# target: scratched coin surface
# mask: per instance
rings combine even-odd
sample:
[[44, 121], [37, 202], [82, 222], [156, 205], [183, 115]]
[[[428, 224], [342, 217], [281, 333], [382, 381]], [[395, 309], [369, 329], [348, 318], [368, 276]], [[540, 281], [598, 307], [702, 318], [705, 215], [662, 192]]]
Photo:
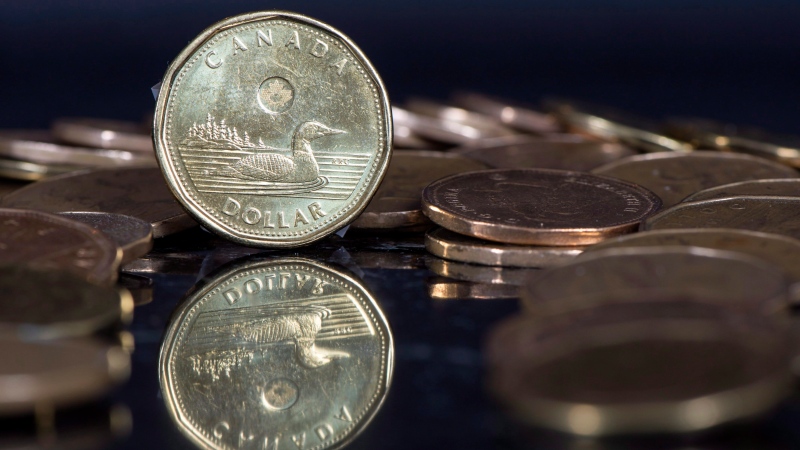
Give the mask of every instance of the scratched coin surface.
[[356, 218], [376, 191], [389, 162], [392, 138], [392, 119], [386, 91], [376, 71], [354, 43], [334, 28], [302, 15], [274, 10], [240, 15], [223, 20], [205, 30], [183, 50], [165, 73], [157, 103], [154, 127], [155, 149], [170, 189], [190, 213], [205, 227], [240, 244], [263, 247], [297, 247], [330, 235]]
[[496, 169], [451, 176], [437, 181], [425, 188], [422, 197], [424, 212], [435, 223], [454, 232], [483, 239], [513, 244], [574, 246], [593, 244], [609, 237], [633, 231], [637, 228], [640, 221], [657, 210], [661, 203], [657, 196], [645, 189], [630, 183], [612, 178], [577, 172], [537, 169]]
[[664, 208], [675, 205], [691, 194], [704, 189], [735, 182], [759, 179], [786, 178], [799, 178], [800, 174], [795, 170], [784, 165], [761, 158], [748, 155], [710, 151], [696, 151], [685, 154], [670, 152], [662, 152], [628, 157], [594, 169], [592, 173], [614, 177], [638, 184], [651, 190], [662, 199]]
[[796, 178], [790, 178], [788, 179], [777, 179], [753, 180], [733, 183], [702, 190], [688, 196], [681, 202], [689, 202], [740, 196], [777, 196], [800, 197], [800, 179]]
[[398, 228], [429, 223], [422, 211], [421, 192], [431, 182], [449, 175], [489, 168], [485, 164], [474, 160], [447, 153], [427, 151], [399, 150], [393, 152], [387, 173], [381, 185], [366, 208], [352, 224], [353, 228]]
[[126, 168], [87, 171], [50, 178], [27, 186], [3, 198], [2, 205], [7, 207], [42, 210], [53, 212], [88, 211], [114, 213], [132, 216], [148, 222], [152, 225], [155, 239], [196, 226], [196, 222], [190, 217], [175, 199], [167, 187], [158, 168]]
[[378, 305], [358, 279], [331, 267], [309, 260], [295, 258], [259, 259], [250, 258], [221, 271], [191, 293], [175, 314], [162, 345], [159, 366], [161, 388], [170, 413], [180, 430], [192, 441], [203, 448], [226, 449], [251, 446], [268, 449], [317, 449], [338, 448], [351, 440], [368, 424], [383, 402], [392, 376], [393, 346], [390, 329]]
[[104, 212], [91, 212], [71, 211], [58, 214], [73, 220], [84, 223], [102, 232], [112, 239], [122, 251], [121, 264], [125, 264], [147, 254], [153, 246], [153, 238], [152, 225], [146, 221], [130, 216]]

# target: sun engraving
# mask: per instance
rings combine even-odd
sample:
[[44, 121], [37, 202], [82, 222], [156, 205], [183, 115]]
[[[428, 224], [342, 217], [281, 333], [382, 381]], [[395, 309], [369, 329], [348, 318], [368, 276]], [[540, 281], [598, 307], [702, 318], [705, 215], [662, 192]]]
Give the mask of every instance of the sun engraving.
[[294, 99], [295, 93], [293, 86], [285, 79], [280, 77], [272, 77], [263, 81], [259, 88], [258, 99], [261, 106], [267, 113], [275, 114], [283, 112], [289, 109], [292, 105]]

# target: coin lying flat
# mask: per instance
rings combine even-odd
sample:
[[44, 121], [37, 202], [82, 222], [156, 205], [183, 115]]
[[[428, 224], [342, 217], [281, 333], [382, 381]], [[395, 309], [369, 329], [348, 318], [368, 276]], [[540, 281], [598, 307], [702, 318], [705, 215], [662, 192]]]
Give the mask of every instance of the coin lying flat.
[[393, 152], [387, 172], [381, 185], [370, 202], [361, 214], [351, 225], [355, 228], [398, 228], [429, 223], [422, 212], [421, 195], [423, 189], [432, 182], [449, 175], [488, 168], [483, 163], [451, 154], [431, 151], [400, 151]]
[[53, 212], [88, 211], [113, 213], [131, 216], [149, 222], [153, 228], [153, 236], [157, 238], [196, 226], [196, 222], [191, 218], [174, 198], [167, 187], [158, 168], [126, 168], [88, 171], [58, 176], [32, 184], [3, 198], [2, 205], [7, 207], [35, 209]]
[[784, 330], [769, 318], [739, 314], [706, 305], [679, 303], [677, 296], [674, 302], [627, 304], [615, 304], [550, 318], [545, 322], [525, 314], [506, 321], [490, 334], [486, 351], [489, 367], [489, 388], [516, 416], [525, 422], [583, 436], [601, 436], [625, 434], [693, 432], [764, 414], [786, 398], [791, 386], [788, 363], [790, 354]]
[[391, 379], [393, 360], [392, 336], [387, 323], [373, 298], [357, 279], [311, 260], [281, 258], [270, 260], [248, 260], [221, 272], [189, 296], [176, 313], [162, 345], [159, 366], [161, 389], [171, 415], [180, 430], [195, 443], [205, 448], [238, 448], [241, 437], [269, 448], [338, 448], [351, 440], [368, 424], [383, 402]]
[[528, 132], [542, 135], [558, 133], [560, 128], [554, 116], [525, 107], [511, 104], [510, 102], [471, 92], [457, 93], [453, 98], [455, 105], [490, 116], [508, 126]]
[[98, 284], [114, 284], [121, 259], [121, 250], [104, 234], [82, 223], [40, 211], [9, 209], [2, 208], [0, 212], [0, 264], [6, 265], [17, 264], [39, 269], [67, 271], [90, 282]]
[[389, 161], [392, 138], [392, 120], [386, 91], [376, 71], [354, 43], [338, 31], [318, 21], [295, 13], [268, 11], [230, 17], [206, 29], [183, 50], [165, 73], [157, 103], [154, 130], [156, 152], [170, 189], [190, 213], [206, 228], [240, 244], [262, 247], [296, 247], [321, 239], [348, 224], [363, 210], [378, 187]]
[[663, 211], [642, 223], [642, 230], [651, 230], [685, 228], [732, 228], [778, 234], [800, 239], [800, 198], [749, 196], [745, 197], [736, 197], [681, 203]]
[[129, 273], [121, 273], [118, 278], [118, 285], [124, 287], [131, 295], [135, 307], [151, 303], [153, 300], [153, 281], [149, 278]]
[[0, 158], [0, 177], [10, 179], [28, 181], [36, 181], [47, 177], [75, 171], [83, 169], [81, 167], [72, 166], [66, 165], [42, 164], [29, 162], [8, 158]]
[[759, 179], [782, 178], [798, 178], [800, 174], [791, 168], [765, 159], [747, 155], [706, 151], [697, 151], [687, 154], [665, 152], [631, 156], [594, 169], [592, 173], [614, 177], [642, 185], [657, 194], [662, 199], [664, 207], [675, 205], [688, 196], [700, 190], [735, 182]]
[[612, 236], [634, 231], [640, 221], [660, 208], [660, 200], [644, 188], [616, 179], [576, 172], [536, 169], [498, 169], [451, 176], [437, 181], [425, 188], [422, 197], [424, 212], [432, 221], [445, 228], [464, 235], [510, 244], [575, 246], [592, 244]]
[[681, 202], [689, 202], [740, 196], [777, 196], [800, 197], [800, 179], [796, 178], [789, 178], [787, 179], [779, 179], [751, 180], [728, 184], [702, 190], [688, 196]]
[[460, 108], [420, 98], [412, 98], [405, 105], [407, 110], [425, 116], [432, 117], [469, 126], [480, 131], [483, 137], [487, 138], [507, 136], [518, 134], [517, 132], [503, 125], [497, 120], [490, 116]]
[[441, 258], [462, 262], [495, 266], [530, 267], [538, 268], [555, 266], [569, 261], [583, 252], [586, 247], [581, 246], [567, 247], [525, 246], [496, 243], [458, 234], [442, 228], [438, 228], [425, 233], [425, 247], [427, 251]]
[[88, 225], [102, 232], [112, 239], [122, 251], [121, 264], [125, 264], [147, 254], [153, 246], [153, 239], [152, 226], [149, 222], [130, 216], [104, 212], [85, 212], [74, 211], [60, 213], [60, 215]]
[[538, 269], [533, 268], [505, 267], [479, 265], [459, 262], [430, 257], [426, 259], [426, 266], [435, 274], [443, 277], [483, 284], [498, 284], [519, 286], [525, 284], [526, 280], [537, 273]]
[[444, 277], [434, 277], [426, 281], [429, 296], [434, 300], [488, 300], [518, 298], [518, 287], [513, 285], [499, 284], [478, 283]]
[[[416, 134], [423, 138], [446, 145], [470, 145], [478, 143], [485, 139], [497, 138], [497, 134], [470, 125], [434, 117], [417, 114], [396, 106], [392, 106], [392, 114], [396, 124], [408, 128]], [[510, 137], [505, 135], [502, 137]]]
[[55, 137], [64, 142], [91, 147], [122, 150], [152, 154], [153, 150], [152, 139], [148, 130], [137, 123], [106, 119], [84, 118], [60, 118], [53, 123], [52, 132]]

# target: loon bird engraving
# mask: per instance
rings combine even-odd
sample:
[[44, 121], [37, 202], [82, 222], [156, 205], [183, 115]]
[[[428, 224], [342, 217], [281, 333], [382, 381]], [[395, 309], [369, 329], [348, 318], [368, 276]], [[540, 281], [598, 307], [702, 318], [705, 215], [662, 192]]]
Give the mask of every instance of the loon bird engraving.
[[291, 157], [273, 153], [261, 153], [247, 156], [217, 171], [218, 175], [226, 176], [248, 180], [296, 183], [315, 181], [319, 176], [319, 168], [311, 147], [311, 141], [324, 136], [346, 133], [344, 131], [330, 128], [318, 122], [308, 121], [298, 126], [294, 133], [291, 146], [292, 153]]

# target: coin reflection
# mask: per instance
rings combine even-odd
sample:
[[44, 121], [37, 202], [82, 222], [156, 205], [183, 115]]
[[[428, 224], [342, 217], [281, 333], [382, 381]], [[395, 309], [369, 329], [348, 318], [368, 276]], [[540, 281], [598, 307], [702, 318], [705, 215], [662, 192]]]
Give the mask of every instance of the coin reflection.
[[392, 374], [393, 344], [389, 326], [376, 302], [359, 280], [346, 273], [314, 261], [296, 258], [265, 259], [250, 258], [217, 273], [206, 283], [193, 289], [174, 315], [161, 348], [159, 369], [161, 388], [171, 416], [184, 434], [202, 448], [319, 449], [343, 446], [362, 431], [380, 407], [386, 395]]

